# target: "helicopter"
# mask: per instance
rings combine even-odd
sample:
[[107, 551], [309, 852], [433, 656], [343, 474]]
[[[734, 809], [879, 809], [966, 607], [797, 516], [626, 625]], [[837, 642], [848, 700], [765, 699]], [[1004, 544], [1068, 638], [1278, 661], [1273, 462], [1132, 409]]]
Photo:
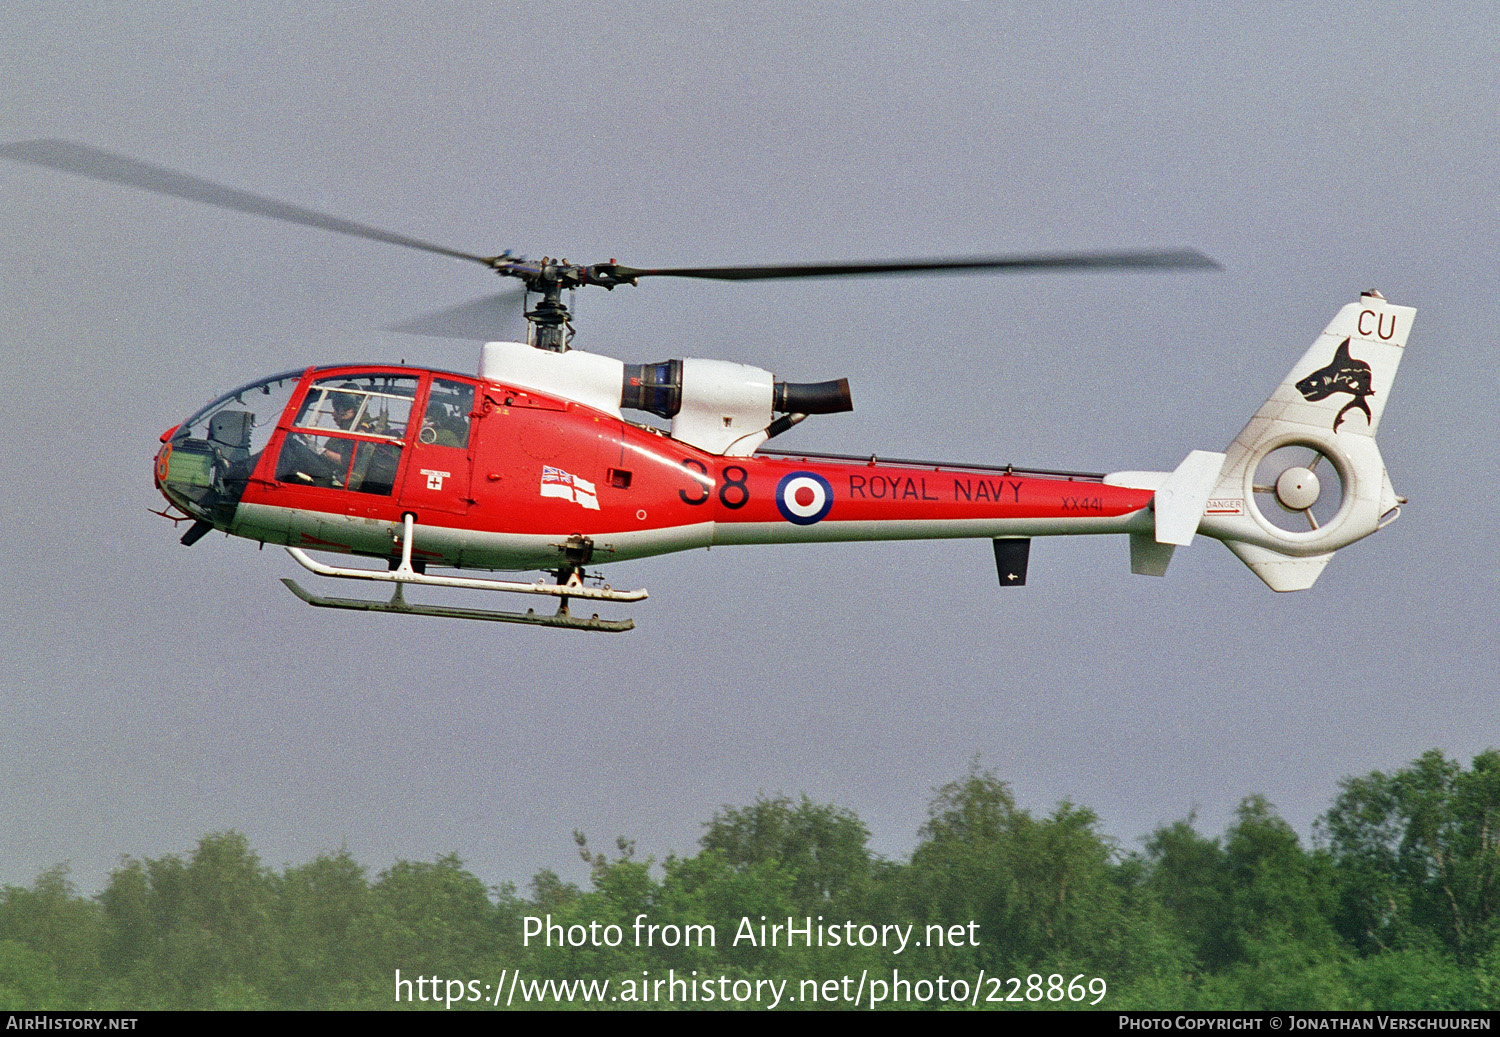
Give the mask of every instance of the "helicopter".
[[[1275, 592], [1309, 589], [1338, 550], [1394, 522], [1406, 500], [1396, 495], [1374, 438], [1416, 313], [1372, 290], [1345, 304], [1224, 452], [1191, 450], [1175, 470], [1096, 473], [768, 449], [765, 443], [810, 417], [853, 410], [848, 379], [796, 384], [747, 364], [691, 357], [636, 364], [571, 348], [572, 320], [563, 292], [630, 287], [657, 277], [739, 281], [970, 272], [1204, 269], [1218, 265], [1194, 250], [1150, 250], [839, 263], [653, 268], [461, 251], [265, 197], [66, 140], [36, 140], [0, 146], [0, 157], [201, 203], [481, 264], [539, 298], [527, 311], [528, 340], [486, 342], [475, 375], [392, 364], [315, 365], [266, 377], [223, 394], [161, 434], [153, 474], [170, 520], [190, 523], [180, 542], [190, 547], [213, 530], [284, 548], [303, 568], [323, 578], [392, 585], [390, 599], [327, 597], [282, 580], [304, 603], [321, 608], [505, 622], [606, 632], [630, 630], [634, 621], [573, 613], [572, 602], [634, 603], [648, 592], [613, 588], [593, 568], [608, 563], [718, 545], [954, 538], [991, 539], [1000, 586], [1025, 585], [1032, 537], [1086, 534], [1124, 534], [1133, 573], [1163, 577], [1175, 550], [1202, 535], [1221, 541]], [[556, 612], [517, 612], [409, 602], [407, 587], [480, 590], [555, 598]], [[544, 573], [532, 582], [431, 571]], [[377, 559], [384, 569], [317, 560], [309, 553]]]

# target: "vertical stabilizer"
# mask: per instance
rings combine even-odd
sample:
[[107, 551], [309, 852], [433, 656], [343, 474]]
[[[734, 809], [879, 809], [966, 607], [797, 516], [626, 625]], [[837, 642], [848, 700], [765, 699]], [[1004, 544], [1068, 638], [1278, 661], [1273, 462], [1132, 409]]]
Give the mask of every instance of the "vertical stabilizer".
[[1343, 307], [1295, 367], [1230, 445], [1200, 532], [1222, 539], [1271, 588], [1282, 591], [1310, 588], [1335, 551], [1373, 532], [1392, 518], [1399, 503], [1374, 440], [1414, 319], [1415, 309], [1389, 303], [1377, 292], [1367, 292], [1356, 302]]

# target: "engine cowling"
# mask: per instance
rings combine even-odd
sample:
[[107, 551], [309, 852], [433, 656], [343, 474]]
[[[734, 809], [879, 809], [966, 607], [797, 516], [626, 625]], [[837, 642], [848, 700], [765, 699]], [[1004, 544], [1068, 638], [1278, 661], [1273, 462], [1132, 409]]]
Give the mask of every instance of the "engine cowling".
[[747, 365], [714, 360], [690, 358], [624, 367], [621, 406], [641, 410], [672, 420], [672, 436], [714, 453], [740, 456], [751, 452], [766, 439], [775, 414], [835, 413], [853, 410], [847, 378], [821, 383], [792, 383], [775, 380], [770, 372]]
[[706, 451], [727, 456], [748, 456], [772, 434], [776, 415], [806, 415], [851, 411], [853, 407], [847, 378], [811, 384], [777, 381], [769, 371], [747, 365], [699, 358], [673, 359], [655, 363], [627, 365], [616, 359], [576, 350], [561, 353], [539, 350], [522, 343], [494, 342], [484, 345], [479, 374], [483, 378], [552, 394], [616, 414], [623, 408], [642, 411], [671, 420], [671, 436]]

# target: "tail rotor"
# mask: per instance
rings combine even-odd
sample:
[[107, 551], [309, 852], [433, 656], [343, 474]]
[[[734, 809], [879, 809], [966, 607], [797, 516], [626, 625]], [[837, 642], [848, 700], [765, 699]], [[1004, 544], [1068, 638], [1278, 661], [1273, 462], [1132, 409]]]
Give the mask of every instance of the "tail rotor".
[[1257, 463], [1252, 484], [1251, 504], [1266, 523], [1288, 532], [1316, 531], [1328, 524], [1340, 513], [1345, 499], [1345, 482], [1338, 463], [1319, 447], [1306, 444], [1296, 444], [1276, 448], [1267, 452]]

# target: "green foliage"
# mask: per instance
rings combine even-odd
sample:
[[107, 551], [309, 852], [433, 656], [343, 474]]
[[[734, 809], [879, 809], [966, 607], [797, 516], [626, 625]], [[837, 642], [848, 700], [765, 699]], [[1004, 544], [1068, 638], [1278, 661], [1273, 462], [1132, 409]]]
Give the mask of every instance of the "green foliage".
[[728, 963], [739, 972], [747, 975], [772, 974], [785, 956], [782, 949], [747, 946], [733, 947], [732, 938], [740, 919], [782, 919], [803, 913], [794, 872], [777, 861], [768, 859], [746, 864], [733, 865], [720, 850], [705, 850], [694, 857], [668, 859], [655, 921], [714, 925], [723, 954], [707, 954], [700, 946], [695, 953], [663, 954], [658, 959], [659, 966], [706, 970], [714, 967], [714, 962]]
[[58, 976], [56, 965], [52, 959], [17, 940], [3, 939], [0, 943], [0, 1011], [39, 1010], [55, 1010], [69, 1007], [63, 985]]
[[1294, 945], [1321, 959], [1334, 954], [1336, 942], [1328, 917], [1333, 899], [1322, 861], [1305, 853], [1293, 828], [1277, 815], [1264, 797], [1254, 796], [1242, 801], [1226, 837], [1225, 854], [1231, 939], [1238, 941], [1241, 958], [1256, 960], [1256, 947]]
[[1145, 841], [1148, 863], [1143, 884], [1168, 913], [1173, 930], [1186, 944], [1201, 967], [1211, 970], [1222, 969], [1239, 958], [1240, 952], [1230, 929], [1222, 924], [1223, 907], [1230, 900], [1230, 878], [1226, 855], [1218, 840], [1202, 836], [1195, 830], [1191, 817], [1157, 830]]
[[9, 949], [0, 957], [0, 1004], [18, 998], [18, 1006], [30, 1007], [24, 999], [32, 995], [58, 1008], [80, 1004], [102, 978], [103, 921], [98, 905], [78, 897], [63, 864], [44, 871], [30, 888], [6, 887], [0, 890], [0, 941], [5, 941]]
[[273, 912], [279, 882], [251, 850], [243, 834], [228, 832], [203, 837], [188, 863], [171, 856], [142, 862], [126, 858], [99, 899], [109, 928], [106, 956], [115, 969], [127, 973], [138, 988], [147, 994], [150, 1008], [209, 1008], [223, 1000], [225, 991], [266, 979], [272, 973], [275, 955]]
[[447, 855], [432, 863], [399, 862], [381, 874], [370, 891], [370, 918], [361, 939], [367, 940], [371, 951], [364, 959], [365, 968], [392, 977], [396, 968], [421, 973], [459, 973], [470, 962], [485, 960], [498, 949], [501, 939], [488, 889], [466, 869], [457, 855]]
[[784, 796], [771, 799], [760, 797], [747, 808], [723, 807], [708, 824], [700, 842], [704, 849], [720, 854], [727, 864], [741, 870], [774, 862], [793, 877], [793, 899], [799, 913], [844, 912], [857, 906], [869, 883], [873, 861], [866, 847], [870, 832], [852, 812], [835, 806], [814, 804], [805, 794], [798, 803]]
[[1434, 749], [1395, 774], [1378, 773], [1342, 781], [1339, 799], [1320, 824], [1338, 873], [1339, 908], [1336, 923], [1342, 935], [1364, 951], [1421, 947], [1435, 944], [1446, 947], [1464, 961], [1475, 961], [1500, 944], [1500, 753], [1490, 750], [1476, 757], [1469, 771]]
[[[42, 873], [30, 887], [0, 888], [0, 1008], [431, 1008], [460, 987], [398, 1004], [394, 978], [497, 981], [519, 973], [531, 979], [632, 981], [638, 994], [668, 976], [798, 984], [863, 976], [875, 982], [935, 980], [939, 976], [1100, 976], [1110, 984], [1104, 1008], [1291, 1009], [1500, 1009], [1500, 754], [1487, 751], [1466, 768], [1433, 751], [1400, 771], [1345, 780], [1311, 850], [1261, 796], [1247, 797], [1219, 838], [1197, 832], [1192, 817], [1156, 830], [1138, 854], [1122, 854], [1089, 809], [1065, 801], [1039, 817], [1018, 806], [1007, 784], [977, 764], [935, 793], [910, 860], [883, 861], [868, 852], [869, 831], [850, 810], [782, 796], [722, 809], [706, 825], [699, 853], [655, 863], [621, 838], [612, 852], [597, 851], [575, 832], [590, 878], [583, 888], [540, 871], [522, 896], [511, 886], [489, 890], [452, 855], [427, 863], [398, 862], [373, 880], [345, 849], [279, 871], [265, 867], [239, 832], [209, 834], [186, 857], [124, 858], [98, 897], [79, 897], [62, 866]], [[913, 943], [901, 956], [882, 946], [810, 946], [733, 940], [737, 933], [787, 923], [909, 928]], [[551, 934], [588, 931], [588, 940], [522, 938], [545, 920]], [[595, 937], [610, 925], [619, 938], [609, 947]]]
[[905, 900], [923, 927], [973, 921], [979, 924], [980, 945], [945, 951], [941, 956], [947, 968], [983, 968], [995, 975], [1024, 975], [1037, 970], [1122, 976], [1129, 972], [1154, 973], [1181, 958], [1169, 941], [1163, 940], [1155, 906], [1137, 893], [1135, 876], [1121, 867], [1116, 845], [1098, 831], [1098, 819], [1090, 810], [1065, 802], [1041, 820], [1018, 808], [1006, 784], [975, 763], [964, 778], [937, 790], [922, 839], [903, 878]]
[[1399, 1011], [1454, 1010], [1469, 1008], [1494, 1008], [1500, 1001], [1485, 1001], [1484, 978], [1500, 979], [1500, 970], [1464, 968], [1450, 955], [1435, 948], [1408, 948], [1359, 957], [1348, 963], [1349, 983], [1356, 1008]]
[[277, 1003], [300, 1008], [330, 1008], [357, 998], [371, 960], [377, 952], [373, 923], [374, 901], [363, 870], [344, 849], [335, 855], [321, 856], [300, 867], [285, 870], [276, 909], [281, 957]]

